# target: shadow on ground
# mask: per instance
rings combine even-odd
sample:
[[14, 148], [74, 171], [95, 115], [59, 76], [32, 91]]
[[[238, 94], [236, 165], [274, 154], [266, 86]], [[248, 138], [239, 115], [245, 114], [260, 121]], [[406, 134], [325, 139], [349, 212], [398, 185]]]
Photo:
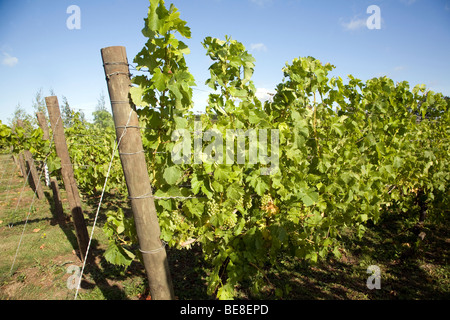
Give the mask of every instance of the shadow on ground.
[[[343, 236], [342, 241], [345, 251], [341, 259], [330, 257], [325, 261], [310, 265], [299, 260], [282, 257], [285, 262], [281, 271], [275, 272], [268, 268], [267, 273], [269, 280], [278, 288], [290, 287], [289, 293], [284, 293], [283, 299], [295, 300], [316, 299], [332, 300], [349, 299], [393, 300], [401, 299], [416, 300], [450, 299], [449, 263], [450, 245], [450, 234], [446, 224], [435, 225], [426, 223], [422, 229], [427, 233], [422, 241], [410, 227], [404, 225], [404, 217], [393, 215], [388, 215], [377, 225], [369, 224], [364, 236], [359, 239], [350, 234]], [[381, 289], [374, 289], [370, 290], [367, 286], [367, 280], [371, 274], [367, 273], [367, 268], [371, 265], [378, 265], [381, 270]], [[252, 294], [248, 289], [243, 289], [249, 299], [277, 299], [274, 290], [269, 289], [258, 294]]]
[[[449, 265], [450, 239], [448, 224], [425, 224], [423, 229], [427, 235], [423, 240], [418, 238], [416, 233], [406, 224], [403, 216], [388, 213], [377, 225], [368, 224], [366, 234], [360, 240], [350, 233], [343, 233], [341, 240], [344, 250], [341, 259], [330, 257], [325, 261], [310, 265], [298, 259], [280, 256], [281, 267], [277, 270], [269, 266], [266, 269], [266, 276], [275, 287], [284, 289], [283, 299], [294, 300], [341, 300], [369, 299], [376, 300], [413, 299], [423, 300], [430, 299], [450, 299]], [[140, 262], [136, 261], [125, 271], [108, 263], [103, 257], [104, 249], [94, 242], [92, 249], [93, 254], [97, 259], [86, 267], [86, 279], [82, 284], [83, 289], [93, 290], [97, 286], [105, 299], [112, 300], [145, 298], [149, 295], [147, 279], [144, 268]], [[205, 282], [207, 264], [198, 245], [189, 250], [166, 249], [173, 282], [175, 294], [179, 300], [206, 300], [215, 298], [207, 295], [207, 286]], [[117, 199], [117, 195], [105, 193], [101, 213], [98, 221], [100, 225], [106, 220], [106, 211], [122, 209], [129, 217], [132, 213], [125, 201]], [[274, 289], [268, 286], [256, 294], [249, 290], [251, 283], [250, 279], [239, 288], [241, 299], [280, 299]], [[381, 289], [370, 290], [367, 286], [368, 273], [367, 268], [371, 265], [378, 265], [381, 270]], [[76, 239], [73, 232], [61, 225], [69, 241], [76, 247]], [[99, 196], [86, 198], [87, 206], [97, 209]], [[123, 285], [132, 278], [141, 279], [136, 288], [130, 290], [130, 285]], [[90, 221], [93, 217], [95, 211], [88, 214]]]

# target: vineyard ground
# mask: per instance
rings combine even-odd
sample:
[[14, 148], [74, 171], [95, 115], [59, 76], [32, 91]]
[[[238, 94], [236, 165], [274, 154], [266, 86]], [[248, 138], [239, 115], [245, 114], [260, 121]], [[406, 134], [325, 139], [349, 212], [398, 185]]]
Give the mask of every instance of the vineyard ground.
[[[331, 258], [308, 267], [296, 259], [283, 258], [282, 267], [278, 270], [267, 268], [266, 277], [276, 287], [283, 288], [288, 285], [290, 292], [284, 295], [284, 299], [342, 299], [347, 300], [364, 299], [450, 299], [450, 229], [448, 224], [438, 226], [429, 224], [425, 226], [427, 236], [416, 246], [417, 238], [400, 219], [394, 217], [375, 226], [370, 226], [362, 240], [350, 232], [342, 237], [344, 245], [341, 259]], [[35, 201], [26, 226], [11, 276], [10, 271], [33, 196], [32, 190], [27, 186], [21, 195], [23, 180], [9, 155], [0, 155], [0, 173], [3, 177], [0, 186], [0, 299], [55, 300], [74, 299], [75, 291], [67, 288], [67, 280], [71, 275], [66, 272], [70, 265], [82, 266], [75, 250], [76, 240], [70, 220], [66, 225], [60, 225], [54, 220], [51, 189], [44, 187], [45, 199]], [[87, 267], [78, 298], [91, 300], [120, 299], [149, 299], [144, 268], [137, 262], [133, 263], [124, 273], [120, 268], [108, 264], [102, 256], [108, 241], [101, 228], [106, 219], [104, 215], [100, 214], [91, 249], [96, 261]], [[201, 266], [205, 264], [198, 246], [189, 251], [185, 250], [168, 249], [169, 263], [173, 277], [175, 293], [178, 299], [213, 299], [206, 294], [205, 274]], [[245, 283], [236, 291], [239, 299], [277, 299], [276, 291], [268, 284], [256, 295], [250, 291]], [[369, 290], [365, 284], [369, 275], [365, 272], [370, 264], [381, 268], [381, 290]], [[85, 217], [90, 233], [98, 201], [97, 197], [83, 197]], [[111, 195], [106, 195], [101, 212], [112, 210], [123, 203]], [[63, 187], [61, 188], [63, 204], [67, 215], [68, 205]]]

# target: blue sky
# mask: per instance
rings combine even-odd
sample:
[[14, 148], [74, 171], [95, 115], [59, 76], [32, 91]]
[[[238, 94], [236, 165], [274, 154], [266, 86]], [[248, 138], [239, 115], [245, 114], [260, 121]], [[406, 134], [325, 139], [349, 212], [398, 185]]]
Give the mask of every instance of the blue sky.
[[[243, 43], [256, 59], [256, 67], [253, 79], [262, 96], [267, 91], [271, 92], [282, 79], [282, 67], [296, 57], [311, 56], [337, 66], [332, 74], [346, 79], [349, 73], [362, 80], [385, 75], [397, 81], [407, 80], [411, 86], [424, 83], [432, 90], [450, 96], [450, 0], [331, 0], [172, 0], [165, 4], [174, 3], [192, 30], [192, 39], [185, 41], [192, 51], [186, 60], [198, 86], [195, 91], [195, 110], [203, 110], [209, 89], [203, 85], [209, 76], [208, 69], [211, 63], [201, 43], [206, 36], [224, 38], [226, 34]], [[65, 95], [73, 108], [82, 110], [89, 119], [101, 93], [108, 94], [100, 55], [100, 48], [116, 45], [126, 46], [130, 63], [146, 42], [141, 32], [149, 4], [149, 0], [26, 0], [0, 1], [0, 120], [6, 123], [18, 103], [32, 114], [32, 99], [40, 88], [47, 97], [52, 88], [60, 99]], [[380, 8], [381, 29], [369, 29], [365, 23], [371, 15], [366, 9], [373, 4]], [[80, 7], [80, 29], [69, 30], [65, 21], [72, 15], [66, 11], [71, 4]]]

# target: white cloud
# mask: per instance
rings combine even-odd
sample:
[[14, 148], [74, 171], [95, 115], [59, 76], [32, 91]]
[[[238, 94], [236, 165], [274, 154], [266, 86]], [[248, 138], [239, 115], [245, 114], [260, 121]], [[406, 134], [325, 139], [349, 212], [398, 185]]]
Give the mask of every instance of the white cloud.
[[273, 100], [274, 90], [269, 90], [265, 88], [257, 88], [256, 95], [256, 96], [260, 101], [265, 102], [263, 101], [268, 101], [272, 102]]
[[264, 5], [268, 4], [272, 3], [272, 0], [249, 0], [253, 3], [259, 6], [266, 6]]
[[14, 67], [18, 62], [18, 58], [16, 57], [14, 57], [5, 52], [2, 52], [3, 56], [2, 60], [2, 64], [7, 66], [10, 67]]
[[402, 71], [406, 69], [406, 66], [403, 66], [402, 65], [394, 67], [394, 71], [399, 72], [397, 71]]
[[250, 49], [253, 51], [267, 51], [267, 47], [262, 43], [254, 43], [250, 45]]
[[364, 28], [367, 28], [367, 21], [368, 20], [359, 18], [353, 17], [350, 22], [341, 22], [341, 24], [344, 28], [346, 30], [352, 31]]

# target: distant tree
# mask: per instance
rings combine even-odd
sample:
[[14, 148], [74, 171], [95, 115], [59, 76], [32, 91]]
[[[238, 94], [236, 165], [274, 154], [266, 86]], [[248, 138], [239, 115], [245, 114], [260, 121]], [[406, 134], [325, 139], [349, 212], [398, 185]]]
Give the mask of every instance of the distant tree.
[[99, 98], [97, 100], [96, 111], [107, 111], [106, 105], [104, 92], [102, 91]]
[[96, 108], [94, 112], [93, 111], [94, 120], [94, 124], [100, 126], [101, 128], [112, 127], [114, 126], [114, 122], [111, 113], [107, 111], [105, 100], [105, 96], [103, 92], [102, 92], [97, 102]]
[[75, 111], [76, 115], [77, 113], [80, 120], [81, 121], [86, 124], [87, 122], [84, 112], [83, 113], [80, 109], [79, 111]]
[[36, 122], [34, 117], [33, 117], [28, 113], [26, 111], [19, 103], [15, 108], [13, 115], [13, 117], [8, 119], [9, 125], [12, 129], [18, 126], [18, 121], [21, 120], [23, 124], [23, 126], [26, 131], [26, 132], [30, 132], [34, 129], [35, 125]]
[[68, 101], [66, 97], [64, 95], [62, 98], [61, 111], [61, 115], [65, 127], [71, 127], [73, 124], [73, 113], [74, 113], [70, 106]]
[[77, 115], [79, 121], [86, 122], [85, 114], [81, 111], [77, 111], [71, 107], [69, 103], [67, 98], [64, 96], [62, 96], [62, 103], [60, 107], [61, 112], [61, 116], [63, 120], [64, 127], [68, 128], [73, 126], [74, 122], [75, 115]]
[[42, 112], [47, 118], [47, 109], [45, 101], [45, 98], [41, 87], [36, 93], [32, 102], [32, 106], [35, 112]]

